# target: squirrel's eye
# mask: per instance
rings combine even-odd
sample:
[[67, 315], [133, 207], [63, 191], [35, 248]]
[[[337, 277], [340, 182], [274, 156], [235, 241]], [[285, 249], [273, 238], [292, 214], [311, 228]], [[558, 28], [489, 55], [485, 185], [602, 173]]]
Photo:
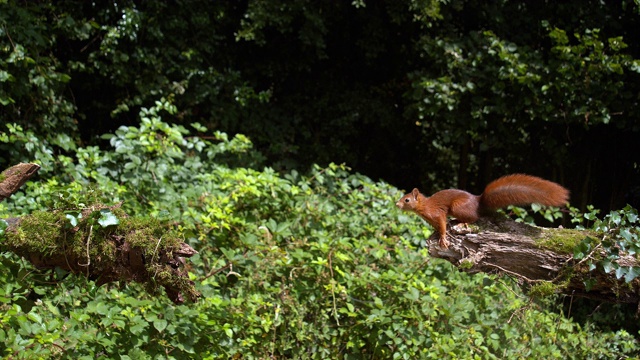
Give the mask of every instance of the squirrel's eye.
[[409, 200], [411, 199], [407, 198], [405, 199], [405, 203], [407, 203], [411, 201]]

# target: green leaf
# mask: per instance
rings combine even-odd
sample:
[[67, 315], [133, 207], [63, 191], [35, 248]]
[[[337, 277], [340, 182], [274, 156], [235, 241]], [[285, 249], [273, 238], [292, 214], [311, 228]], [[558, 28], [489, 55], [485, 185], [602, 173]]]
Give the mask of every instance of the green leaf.
[[70, 223], [71, 227], [76, 227], [78, 224], [78, 219], [75, 215], [71, 214], [66, 214], [65, 217], [66, 218], [69, 220], [69, 225]]
[[66, 83], [70, 81], [72, 77], [67, 74], [59, 74], [58, 79], [61, 82]]
[[634, 266], [630, 267], [629, 267], [627, 272], [625, 275], [625, 282], [629, 283], [630, 282], [634, 279], [640, 276], [640, 267]]
[[604, 259], [602, 262], [602, 265], [604, 272], [608, 274], [609, 273], [617, 268], [617, 264], [610, 262], [612, 261], [608, 259]]
[[32, 311], [28, 313], [27, 316], [30, 320], [39, 324], [42, 323], [42, 318], [40, 315], [33, 311]]
[[586, 291], [590, 291], [597, 282], [595, 279], [591, 278], [590, 279], [586, 279], [584, 282], [585, 288]]
[[139, 322], [128, 328], [131, 333], [135, 335], [139, 335], [141, 333], [145, 330], [145, 324]]
[[163, 319], [157, 319], [153, 321], [153, 325], [155, 329], [159, 332], [161, 332], [166, 328], [168, 324], [167, 320]]
[[49, 312], [50, 313], [55, 316], [58, 317], [60, 316], [60, 312], [57, 306], [55, 306], [50, 300], [46, 300], [43, 302]]
[[583, 259], [591, 250], [591, 239], [587, 237], [576, 246], [574, 247], [573, 251], [573, 255], [574, 259], [579, 260]]
[[625, 240], [629, 241], [634, 237], [628, 229], [621, 229], [619, 235], [625, 239]]
[[626, 214], [625, 214], [629, 223], [636, 223], [638, 220], [638, 215], [633, 208], [633, 210], [630, 209]]
[[194, 122], [190, 124], [196, 131], [204, 133], [207, 132], [208, 129], [204, 126], [202, 125], [198, 122]]
[[0, 104], [4, 106], [6, 106], [10, 104], [15, 103], [15, 100], [9, 97], [1, 96], [0, 97]]
[[5, 220], [1, 219], [0, 220], [0, 236], [3, 236], [7, 227], [8, 227], [8, 223]]
[[100, 302], [102, 303], [98, 303], [95, 310], [97, 313], [101, 315], [105, 315], [109, 313], [110, 308], [108, 304], [106, 303], [104, 303]]
[[404, 294], [405, 297], [410, 300], [414, 301], [418, 301], [420, 293], [419, 292], [417, 288], [411, 287], [409, 292]]
[[617, 211], [612, 211], [609, 215], [610, 221], [612, 221], [616, 226], [620, 225], [620, 224], [622, 220], [620, 213]]
[[99, 224], [104, 228], [114, 225], [118, 225], [119, 221], [117, 217], [108, 209], [102, 209], [101, 211], [100, 209], [101, 216], [98, 221]]
[[13, 81], [15, 81], [15, 78], [9, 73], [7, 71], [1, 70], [0, 73], [0, 82]]
[[384, 308], [384, 305], [382, 299], [378, 297], [374, 297], [374, 303], [376, 306], [376, 307], [380, 309]]
[[54, 269], [55, 274], [57, 279], [62, 279], [70, 272], [57, 266]]

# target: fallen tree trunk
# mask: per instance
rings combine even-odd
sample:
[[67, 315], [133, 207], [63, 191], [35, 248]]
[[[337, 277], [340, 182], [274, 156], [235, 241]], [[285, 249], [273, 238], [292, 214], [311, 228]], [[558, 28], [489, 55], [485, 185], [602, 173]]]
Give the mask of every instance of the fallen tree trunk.
[[[0, 220], [0, 250], [12, 252], [27, 259], [38, 269], [52, 269], [57, 268], [95, 280], [99, 285], [114, 281], [133, 281], [143, 284], [152, 294], [158, 287], [163, 287], [168, 297], [175, 303], [184, 303], [184, 296], [195, 302], [200, 295], [188, 277], [185, 259], [197, 253], [193, 248], [184, 242], [178, 232], [154, 219], [135, 218], [127, 216], [120, 208], [120, 204], [111, 207], [99, 204], [89, 204], [81, 208], [46, 211], [39, 211], [23, 217]], [[19, 164], [0, 174], [0, 201], [17, 191], [40, 167], [34, 164]]]
[[[607, 273], [599, 266], [594, 269], [589, 266], [586, 258], [579, 261], [573, 258], [573, 248], [587, 237], [598, 237], [597, 233], [581, 230], [559, 229], [535, 227], [513, 221], [507, 218], [492, 217], [482, 219], [470, 228], [461, 224], [454, 225], [449, 229], [450, 249], [444, 250], [438, 247], [437, 235], [429, 240], [429, 252], [431, 256], [447, 260], [463, 271], [471, 273], [483, 272], [505, 274], [515, 278], [533, 292], [544, 294], [552, 292], [616, 303], [640, 304], [640, 282], [637, 278], [627, 283], [614, 272]], [[621, 254], [617, 261], [619, 266], [628, 267], [640, 266], [638, 259], [634, 256]], [[596, 249], [587, 257], [591, 259], [601, 258], [603, 254]]]

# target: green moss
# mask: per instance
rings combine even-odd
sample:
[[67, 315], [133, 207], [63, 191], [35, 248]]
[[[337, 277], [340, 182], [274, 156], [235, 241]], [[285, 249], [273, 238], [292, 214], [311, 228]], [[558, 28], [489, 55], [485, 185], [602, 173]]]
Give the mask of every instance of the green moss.
[[133, 247], [141, 248], [147, 254], [152, 254], [157, 252], [161, 249], [165, 249], [168, 253], [172, 252], [168, 250], [176, 249], [182, 241], [177, 231], [171, 229], [156, 219], [123, 218], [119, 226], [121, 231], [125, 236], [125, 240]]
[[468, 259], [463, 259], [460, 263], [458, 267], [462, 270], [467, 270], [472, 268], [475, 264], [474, 262]]
[[112, 211], [120, 221], [119, 225], [104, 228], [91, 220], [91, 211], [86, 211], [79, 220], [76, 227], [72, 227], [70, 221], [62, 211], [37, 211], [21, 218], [20, 223], [16, 230], [7, 232], [5, 245], [17, 250], [22, 254], [41, 254], [48, 257], [57, 254], [71, 253], [78, 258], [87, 258], [87, 243], [89, 250], [89, 257], [98, 261], [115, 260], [115, 246], [111, 236], [122, 236], [133, 247], [142, 248], [145, 254], [152, 254], [163, 249], [169, 253], [180, 245], [181, 239], [176, 231], [168, 229], [165, 225], [154, 219], [128, 218], [119, 208]]
[[7, 236], [6, 244], [22, 253], [40, 253], [47, 256], [50, 256], [58, 252], [62, 245], [74, 236], [60, 230], [66, 220], [61, 212], [54, 212], [36, 211], [30, 215], [22, 217], [17, 231], [13, 231], [7, 232]]
[[541, 235], [536, 241], [537, 245], [541, 248], [550, 250], [560, 254], [572, 254], [575, 247], [588, 236], [592, 236], [594, 235], [587, 231], [580, 231], [572, 229], [548, 229], [540, 234]]
[[193, 288], [193, 284], [188, 280], [190, 279], [177, 275], [169, 266], [155, 263], [149, 267], [148, 271], [153, 277], [147, 282], [145, 287], [148, 292], [153, 294], [157, 293], [160, 287], [168, 287], [179, 291], [187, 295], [191, 298], [197, 298], [199, 295], [197, 291]]
[[530, 289], [528, 294], [532, 297], [547, 297], [552, 295], [556, 293], [561, 286], [548, 281], [544, 281], [534, 284]]
[[[99, 226], [89, 224], [86, 218], [80, 220], [75, 228], [71, 226], [70, 220], [66, 218], [67, 214], [61, 211], [36, 211], [29, 215], [20, 218], [20, 222], [16, 230], [7, 232], [5, 244], [21, 255], [32, 255], [39, 254], [45, 257], [50, 257], [71, 255], [76, 258], [81, 259], [89, 257], [100, 262], [115, 259], [113, 244], [106, 237]], [[87, 240], [88, 242], [89, 253], [87, 256]]]

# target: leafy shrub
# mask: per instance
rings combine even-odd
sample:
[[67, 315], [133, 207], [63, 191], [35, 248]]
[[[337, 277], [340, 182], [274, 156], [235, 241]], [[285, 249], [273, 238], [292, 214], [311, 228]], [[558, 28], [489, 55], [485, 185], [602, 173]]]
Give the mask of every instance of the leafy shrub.
[[[319, 359], [396, 358], [601, 358], [624, 357], [639, 351], [633, 336], [625, 331], [601, 332], [589, 325], [583, 326], [531, 303], [510, 280], [484, 275], [471, 276], [458, 272], [450, 264], [429, 258], [422, 245], [429, 232], [417, 218], [398, 212], [392, 205], [401, 192], [391, 186], [348, 171], [345, 166], [332, 164], [303, 175], [294, 171], [281, 175], [268, 168], [260, 170], [231, 165], [251, 163], [253, 158], [249, 140], [239, 135], [231, 139], [219, 132], [212, 137], [193, 136], [183, 127], [164, 123], [159, 115], [173, 112], [171, 104], [161, 101], [153, 109], [142, 109], [140, 127], [123, 127], [107, 137], [113, 149], [106, 151], [91, 147], [78, 149], [74, 158], [60, 160], [58, 171], [27, 185], [25, 193], [14, 197], [0, 208], [2, 215], [14, 215], [83, 200], [83, 196], [98, 196], [113, 202], [124, 201], [123, 207], [130, 213], [165, 218], [177, 223], [185, 238], [200, 253], [192, 258], [191, 273], [204, 297], [196, 304], [174, 306], [166, 298], [150, 296], [134, 283], [97, 287], [92, 281], [63, 274], [42, 274], [11, 254], [0, 257], [4, 271], [0, 272], [0, 340], [4, 345], [0, 354], [14, 358], [110, 358], [117, 354], [126, 359], [169, 358], [302, 358]], [[87, 190], [89, 184], [102, 193]], [[206, 130], [196, 125], [195, 129], [203, 134]]]
[[[607, 214], [602, 220], [595, 218], [595, 214], [591, 213], [591, 218], [595, 219], [593, 229], [602, 236], [599, 238], [587, 237], [576, 246], [574, 250], [573, 259], [580, 261], [585, 261], [590, 271], [601, 270], [608, 274], [614, 272], [617, 279], [623, 279], [628, 283], [640, 276], [640, 266], [620, 266], [618, 260], [624, 256], [636, 257], [640, 250], [640, 244], [637, 226], [639, 219], [637, 210], [628, 205], [624, 208]], [[588, 279], [585, 284], [588, 290], [593, 284], [596, 279]], [[600, 255], [599, 250], [604, 254]]]

